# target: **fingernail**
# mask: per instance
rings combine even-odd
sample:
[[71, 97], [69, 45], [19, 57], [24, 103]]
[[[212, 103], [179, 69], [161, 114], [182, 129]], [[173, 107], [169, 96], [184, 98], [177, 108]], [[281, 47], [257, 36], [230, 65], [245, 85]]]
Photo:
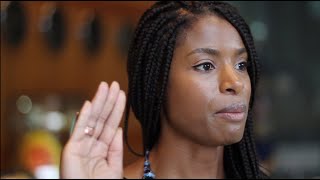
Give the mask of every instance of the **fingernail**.
[[117, 81], [113, 81], [111, 86], [114, 88], [117, 86], [120, 87], [119, 83]]
[[100, 84], [100, 88], [106, 88], [107, 89], [108, 88], [108, 84], [104, 81], [103, 80]]
[[126, 97], [126, 93], [122, 90], [120, 90], [120, 94], [121, 92], [125, 98]]
[[112, 88], [114, 85], [115, 81], [112, 81], [111, 86]]

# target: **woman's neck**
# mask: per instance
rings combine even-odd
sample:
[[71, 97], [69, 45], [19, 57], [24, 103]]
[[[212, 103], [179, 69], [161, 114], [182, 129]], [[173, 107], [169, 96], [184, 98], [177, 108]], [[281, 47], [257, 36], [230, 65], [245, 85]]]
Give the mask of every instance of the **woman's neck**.
[[223, 158], [223, 146], [215, 147], [209, 147], [196, 144], [190, 140], [176, 134], [174, 130], [169, 127], [163, 127], [162, 132], [163, 132], [156, 146], [153, 147], [150, 154], [151, 169], [155, 174], [157, 178], [220, 178], [220, 179], [225, 177], [224, 173]]

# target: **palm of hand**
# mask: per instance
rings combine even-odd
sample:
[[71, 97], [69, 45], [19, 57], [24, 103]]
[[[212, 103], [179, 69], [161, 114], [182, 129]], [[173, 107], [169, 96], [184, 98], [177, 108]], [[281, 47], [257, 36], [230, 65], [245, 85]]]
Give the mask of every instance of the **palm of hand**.
[[[95, 97], [91, 103], [87, 101], [82, 108], [74, 130], [62, 153], [61, 168], [61, 177], [66, 178], [122, 178], [123, 170], [123, 165], [122, 161], [123, 157], [122, 136], [122, 130], [118, 128], [121, 119], [125, 104], [125, 97], [124, 92], [120, 91], [117, 83], [113, 83], [110, 88], [109, 92], [106, 84], [101, 83]], [[86, 127], [94, 127], [93, 133], [89, 135], [84, 133]]]

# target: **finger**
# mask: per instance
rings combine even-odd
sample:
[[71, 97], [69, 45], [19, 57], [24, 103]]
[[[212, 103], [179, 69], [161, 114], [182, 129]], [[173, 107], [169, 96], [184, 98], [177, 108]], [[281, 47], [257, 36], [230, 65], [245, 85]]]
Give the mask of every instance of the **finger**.
[[88, 124], [85, 125], [94, 128], [93, 136], [95, 133], [96, 135], [97, 127], [97, 123], [100, 119], [100, 115], [103, 109], [105, 103], [107, 99], [108, 93], [108, 84], [104, 82], [101, 82], [97, 91], [92, 101], [92, 108], [88, 123]]
[[[117, 99], [118, 99], [120, 88], [118, 82], [113, 82], [111, 85], [106, 102], [104, 104], [103, 109], [99, 116], [97, 123], [95, 127], [94, 137], [97, 138], [101, 135], [102, 132], [106, 122], [108, 123], [110, 115], [116, 104]], [[117, 127], [115, 127], [114, 132], [115, 133]]]
[[[102, 98], [101, 97], [101, 93], [99, 96], [99, 90], [103, 90], [101, 91], [107, 93], [108, 91], [108, 84], [106, 82], [102, 81], [101, 81], [99, 85], [98, 89], [95, 95], [92, 100], [93, 103], [96, 99]], [[104, 90], [100, 88], [106, 88]]]
[[118, 128], [116, 132], [116, 134], [113, 139], [110, 145], [109, 152], [108, 151], [107, 161], [110, 166], [121, 171], [122, 171], [123, 167], [123, 133], [122, 128]]
[[91, 113], [91, 106], [92, 106], [90, 102], [86, 100], [83, 106], [75, 123], [73, 131], [71, 135], [70, 140], [78, 140], [84, 137], [85, 133], [84, 132], [85, 127], [88, 121], [89, 117]]
[[113, 139], [117, 129], [119, 126], [123, 113], [125, 106], [126, 96], [125, 98], [125, 93], [121, 90], [118, 97], [115, 105], [107, 121], [104, 126], [103, 131], [100, 136], [99, 139], [107, 144], [110, 144], [112, 140]]

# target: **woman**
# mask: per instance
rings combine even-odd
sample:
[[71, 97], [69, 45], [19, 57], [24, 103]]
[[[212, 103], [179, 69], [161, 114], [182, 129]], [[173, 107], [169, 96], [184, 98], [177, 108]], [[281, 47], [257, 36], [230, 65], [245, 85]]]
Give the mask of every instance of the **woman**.
[[263, 174], [259, 168], [252, 131], [252, 109], [255, 91], [259, 73], [255, 48], [249, 28], [243, 19], [231, 5], [221, 2], [157, 2], [143, 14], [136, 29], [134, 38], [129, 51], [128, 60], [128, 68], [129, 88], [125, 121], [125, 135], [127, 134], [128, 118], [130, 107], [141, 124], [143, 137], [144, 156], [123, 169], [123, 152], [122, 129], [118, 128], [125, 106], [125, 93], [120, 90], [118, 82], [113, 82], [109, 88], [105, 81], [101, 83], [92, 102], [86, 101], [81, 111], [73, 133], [63, 151], [61, 165], [61, 177], [66, 178], [204, 178], [264, 178]]

